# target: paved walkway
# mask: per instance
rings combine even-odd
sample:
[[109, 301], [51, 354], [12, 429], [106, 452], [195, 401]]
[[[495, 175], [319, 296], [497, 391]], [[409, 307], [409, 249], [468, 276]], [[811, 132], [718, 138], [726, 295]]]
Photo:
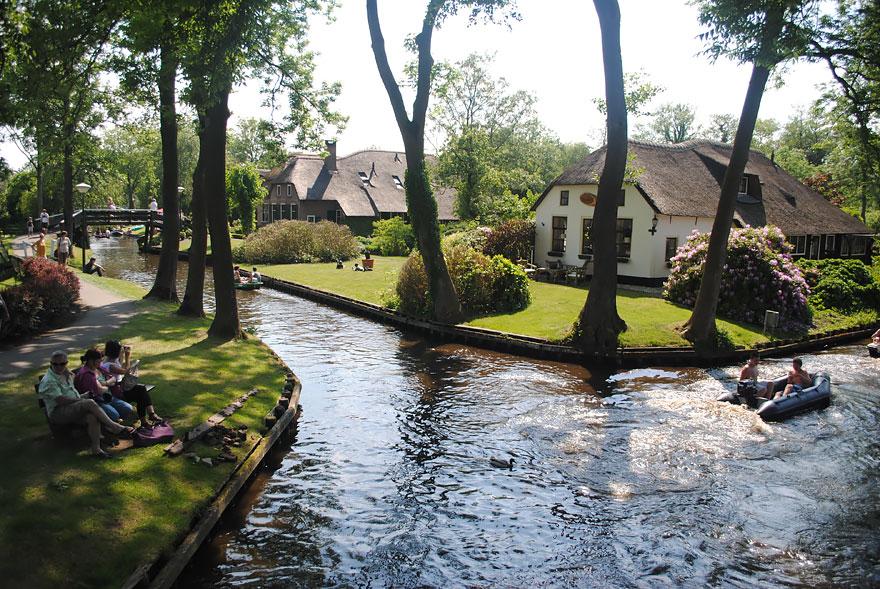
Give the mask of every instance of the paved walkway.
[[74, 322], [64, 327], [36, 335], [33, 339], [22, 344], [0, 347], [0, 381], [11, 379], [41, 367], [47, 367], [51, 353], [56, 350], [68, 351], [74, 363], [88, 346], [101, 342], [103, 337], [135, 314], [137, 309], [135, 301], [122, 298], [84, 281], [80, 281], [80, 301], [82, 310]]

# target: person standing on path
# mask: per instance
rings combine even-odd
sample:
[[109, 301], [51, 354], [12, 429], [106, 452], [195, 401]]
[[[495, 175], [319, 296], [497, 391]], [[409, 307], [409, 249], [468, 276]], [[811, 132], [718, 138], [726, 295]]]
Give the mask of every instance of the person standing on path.
[[157, 201], [155, 197], [152, 197], [150, 202], [149, 205], [149, 210], [153, 212], [157, 212], [158, 210], [158, 205]]
[[34, 225], [33, 218], [29, 216], [27, 220], [27, 237], [31, 237], [34, 231]]
[[41, 230], [37, 240], [33, 245], [34, 250], [37, 257], [44, 258], [46, 257], [46, 252], [45, 231]]
[[40, 219], [41, 229], [45, 232], [47, 232], [49, 227], [49, 215], [45, 207], [40, 214]]
[[66, 265], [70, 252], [71, 242], [67, 235], [67, 231], [62, 231], [57, 245], [58, 251], [58, 262], [63, 265]]

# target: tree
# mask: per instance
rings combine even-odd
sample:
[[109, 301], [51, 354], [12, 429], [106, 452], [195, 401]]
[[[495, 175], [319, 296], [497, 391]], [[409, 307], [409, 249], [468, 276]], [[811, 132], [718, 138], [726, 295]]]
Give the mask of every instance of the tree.
[[103, 173], [119, 177], [119, 189], [125, 200], [115, 204], [131, 208], [145, 208], [150, 196], [155, 194], [159, 184], [156, 172], [156, 152], [159, 147], [159, 134], [148, 124], [127, 124], [107, 130], [102, 138], [101, 145], [106, 165]]
[[617, 311], [617, 254], [616, 250], [617, 196], [622, 188], [627, 162], [627, 108], [620, 42], [620, 11], [617, 0], [593, 0], [599, 20], [602, 42], [602, 50], [605, 78], [605, 101], [607, 116], [607, 145], [603, 169], [600, 177], [591, 235], [594, 251], [594, 274], [585, 304], [580, 314], [577, 337], [580, 348], [587, 354], [614, 358], [617, 354], [618, 334], [627, 328]]
[[255, 223], [255, 214], [256, 208], [264, 199], [267, 195], [267, 190], [263, 185], [263, 181], [259, 173], [253, 164], [236, 164], [227, 168], [226, 175], [226, 193], [228, 205], [228, 210], [232, 213], [231, 218], [240, 220], [244, 234], [249, 234], [253, 232]]
[[258, 168], [270, 169], [285, 161], [287, 157], [280, 129], [270, 121], [254, 118], [248, 118], [241, 120], [236, 130], [229, 134], [228, 141], [228, 160], [240, 164], [252, 164]]
[[679, 103], [667, 103], [658, 108], [648, 126], [648, 138], [667, 143], [678, 144], [694, 138], [699, 133], [699, 126], [695, 124], [696, 114], [694, 110], [690, 105]]
[[763, 92], [772, 69], [780, 62], [803, 54], [809, 34], [803, 26], [814, 3], [808, 0], [752, 0], [746, 5], [737, 0], [700, 0], [700, 22], [709, 28], [702, 36], [709, 44], [707, 52], [714, 59], [724, 54], [754, 65], [733, 144], [731, 157], [722, 182], [720, 198], [713, 225], [701, 284], [693, 312], [685, 326], [683, 335], [693, 343], [698, 353], [708, 353], [717, 348], [717, 332], [715, 320], [722, 275], [739, 186], [747, 161]]
[[736, 116], [731, 114], [714, 114], [711, 118], [708, 126], [704, 129], [703, 134], [706, 138], [726, 144], [731, 142], [738, 124], [738, 120]]
[[417, 54], [416, 96], [412, 108], [412, 116], [407, 111], [400, 89], [389, 64], [379, 20], [377, 0], [366, 0], [367, 17], [373, 52], [379, 73], [387, 93], [404, 143], [407, 160], [405, 188], [408, 211], [416, 236], [428, 279], [428, 291], [434, 319], [448, 323], [458, 323], [463, 317], [462, 308], [440, 247], [440, 235], [436, 200], [433, 194], [425, 163], [425, 122], [430, 97], [434, 61], [431, 52], [433, 31], [447, 17], [455, 14], [462, 9], [469, 9], [472, 21], [482, 15], [490, 19], [502, 13], [510, 5], [510, 0], [428, 0], [421, 30], [414, 38], [413, 45]]

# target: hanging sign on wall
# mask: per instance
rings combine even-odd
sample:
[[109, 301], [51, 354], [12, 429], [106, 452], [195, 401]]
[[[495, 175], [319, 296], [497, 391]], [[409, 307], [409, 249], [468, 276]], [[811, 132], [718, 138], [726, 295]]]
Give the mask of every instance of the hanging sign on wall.
[[580, 195], [580, 201], [584, 204], [588, 206], [595, 206], [597, 198], [596, 194], [588, 193], [584, 193]]

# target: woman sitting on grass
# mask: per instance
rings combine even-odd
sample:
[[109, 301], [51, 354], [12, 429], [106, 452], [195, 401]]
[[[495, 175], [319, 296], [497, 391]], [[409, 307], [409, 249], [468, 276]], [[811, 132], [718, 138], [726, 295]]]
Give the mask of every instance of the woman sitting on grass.
[[95, 457], [109, 458], [112, 457], [100, 447], [101, 425], [112, 433], [131, 435], [135, 430], [113, 422], [94, 400], [81, 397], [74, 386], [72, 373], [67, 369], [68, 361], [67, 354], [62, 351], [57, 351], [52, 354], [49, 369], [41, 380], [38, 388], [39, 394], [45, 405], [46, 412], [50, 423], [61, 425], [80, 423], [86, 424], [91, 444], [91, 452]]
[[117, 384], [117, 377], [107, 372], [102, 371], [100, 364], [102, 356], [98, 350], [89, 348], [81, 358], [83, 365], [77, 372], [74, 381], [74, 386], [82, 395], [95, 400], [112, 421], [116, 421], [126, 418], [133, 413], [132, 406], [120, 398], [115, 397], [111, 391], [111, 387]]
[[[147, 416], [153, 423], [162, 421], [162, 419], [156, 412], [149, 393], [144, 385], [138, 384], [128, 390], [123, 390], [122, 386], [114, 387], [113, 392], [129, 403], [136, 403], [138, 415], [142, 425], [147, 426], [152, 424], [147, 419]], [[113, 340], [105, 342], [104, 357], [101, 368], [111, 374], [116, 375], [120, 383], [131, 366], [131, 346], [127, 345], [123, 346], [118, 340]]]

